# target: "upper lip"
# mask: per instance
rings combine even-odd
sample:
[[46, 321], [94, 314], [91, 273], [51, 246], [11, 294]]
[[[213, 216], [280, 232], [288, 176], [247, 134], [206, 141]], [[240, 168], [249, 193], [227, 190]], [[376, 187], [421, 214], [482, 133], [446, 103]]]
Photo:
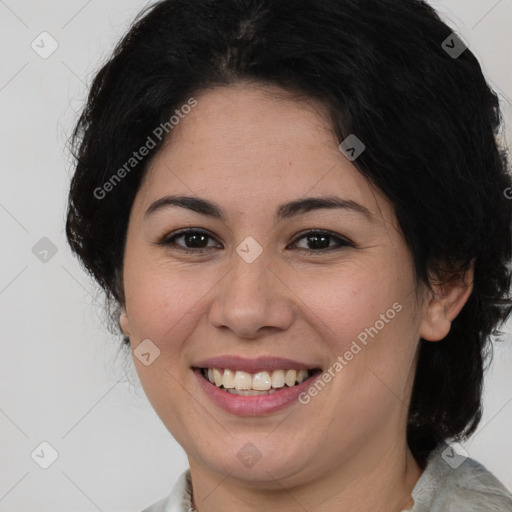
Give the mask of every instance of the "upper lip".
[[293, 369], [298, 370], [306, 370], [319, 369], [318, 365], [304, 363], [297, 361], [285, 358], [270, 356], [265, 356], [252, 359], [245, 358], [233, 355], [224, 355], [206, 359], [196, 362], [193, 366], [199, 368], [219, 368], [244, 371], [250, 373], [254, 373], [266, 371]]

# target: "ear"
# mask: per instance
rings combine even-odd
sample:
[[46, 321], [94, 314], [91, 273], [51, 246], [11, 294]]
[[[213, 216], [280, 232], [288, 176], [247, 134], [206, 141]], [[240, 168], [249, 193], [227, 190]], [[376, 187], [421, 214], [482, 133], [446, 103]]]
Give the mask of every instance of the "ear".
[[450, 330], [452, 321], [455, 319], [467, 301], [473, 289], [474, 267], [474, 260], [473, 260], [468, 271], [458, 275], [448, 282], [443, 284], [431, 284], [432, 290], [427, 290], [427, 295], [425, 299], [423, 310], [423, 315], [419, 333], [422, 338], [429, 341], [439, 341], [445, 338]]
[[122, 306], [121, 309], [119, 320], [119, 325], [121, 328], [125, 336], [130, 336], [130, 331], [128, 315], [124, 306]]

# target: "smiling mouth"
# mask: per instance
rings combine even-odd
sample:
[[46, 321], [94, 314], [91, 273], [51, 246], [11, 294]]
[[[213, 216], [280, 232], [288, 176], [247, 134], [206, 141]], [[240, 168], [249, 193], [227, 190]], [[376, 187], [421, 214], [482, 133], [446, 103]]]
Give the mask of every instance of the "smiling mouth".
[[298, 385], [313, 377], [323, 370], [317, 368], [305, 370], [299, 370], [289, 369], [285, 370], [263, 371], [252, 374], [244, 371], [218, 368], [199, 368], [200, 372], [205, 379], [218, 388], [228, 393], [243, 396], [255, 396], [272, 394]]

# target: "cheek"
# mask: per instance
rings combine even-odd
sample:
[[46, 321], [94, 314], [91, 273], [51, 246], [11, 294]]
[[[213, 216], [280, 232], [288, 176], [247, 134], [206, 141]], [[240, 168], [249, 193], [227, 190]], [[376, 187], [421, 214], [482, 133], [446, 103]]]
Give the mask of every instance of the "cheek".
[[[338, 345], [337, 353], [342, 356], [341, 378], [337, 383], [341, 387], [340, 396], [349, 397], [345, 406], [357, 411], [369, 420], [371, 416], [377, 423], [392, 410], [401, 408], [401, 404], [407, 403], [409, 386], [414, 375], [414, 358], [418, 342], [410, 316], [411, 310], [397, 301], [387, 307], [387, 303], [383, 303], [378, 315], [366, 317], [366, 324], [353, 324], [350, 335]], [[362, 403], [370, 407], [361, 407]]]
[[[324, 324], [323, 331], [331, 332], [327, 338], [339, 339], [339, 350], [341, 350], [367, 328], [374, 325], [380, 319], [380, 315], [386, 313], [400, 297], [400, 289], [394, 275], [385, 279], [384, 274], [366, 266], [358, 266], [352, 265], [333, 271], [330, 278], [320, 280], [312, 279], [301, 286], [302, 290], [310, 290], [307, 294], [307, 302], [315, 311]], [[390, 311], [389, 316], [393, 315], [394, 311]]]
[[170, 341], [185, 339], [197, 323], [193, 313], [200, 308], [200, 298], [206, 295], [213, 285], [197, 272], [184, 269], [170, 268], [167, 264], [146, 262], [139, 264], [133, 260], [125, 265], [125, 285], [126, 297], [132, 332], [141, 339], [148, 338], [163, 345], [162, 349], [167, 350], [174, 345]]
[[403, 270], [401, 274], [396, 274], [376, 265], [371, 268], [352, 268], [350, 272], [341, 272], [336, 280], [316, 289], [314, 296], [310, 293], [310, 304], [316, 305], [315, 316], [322, 320], [316, 324], [323, 334], [323, 339], [328, 342], [332, 353], [332, 360], [340, 362], [342, 369], [338, 364], [336, 373], [345, 375], [339, 381], [342, 386], [351, 387], [360, 387], [360, 391], [371, 389], [378, 394], [380, 389], [396, 390], [400, 394], [408, 378], [418, 341], [417, 325], [411, 291], [413, 284], [412, 275]]
[[[134, 350], [133, 358], [136, 370], [145, 393], [157, 414], [174, 435], [178, 436], [182, 435], [180, 427], [187, 424], [186, 410], [187, 396], [183, 391], [183, 383], [188, 376], [189, 369], [184, 359], [184, 343], [192, 334], [197, 325], [197, 320], [194, 316], [194, 308], [201, 291], [197, 286], [191, 284], [187, 275], [172, 270], [160, 263], [150, 262], [149, 258], [136, 260], [133, 253], [125, 261], [125, 290]], [[147, 338], [157, 346], [160, 354], [149, 366], [137, 359], [137, 345]]]

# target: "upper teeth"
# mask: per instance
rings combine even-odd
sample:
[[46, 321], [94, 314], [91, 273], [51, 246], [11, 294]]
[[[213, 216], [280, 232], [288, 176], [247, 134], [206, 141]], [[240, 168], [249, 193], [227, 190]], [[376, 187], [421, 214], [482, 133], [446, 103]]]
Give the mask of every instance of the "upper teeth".
[[222, 386], [227, 389], [248, 390], [255, 390], [264, 391], [273, 388], [282, 388], [285, 384], [290, 387], [302, 382], [308, 378], [309, 374], [308, 370], [275, 370], [271, 373], [264, 371], [253, 374], [244, 371], [214, 368], [207, 368], [207, 379], [218, 387]]

